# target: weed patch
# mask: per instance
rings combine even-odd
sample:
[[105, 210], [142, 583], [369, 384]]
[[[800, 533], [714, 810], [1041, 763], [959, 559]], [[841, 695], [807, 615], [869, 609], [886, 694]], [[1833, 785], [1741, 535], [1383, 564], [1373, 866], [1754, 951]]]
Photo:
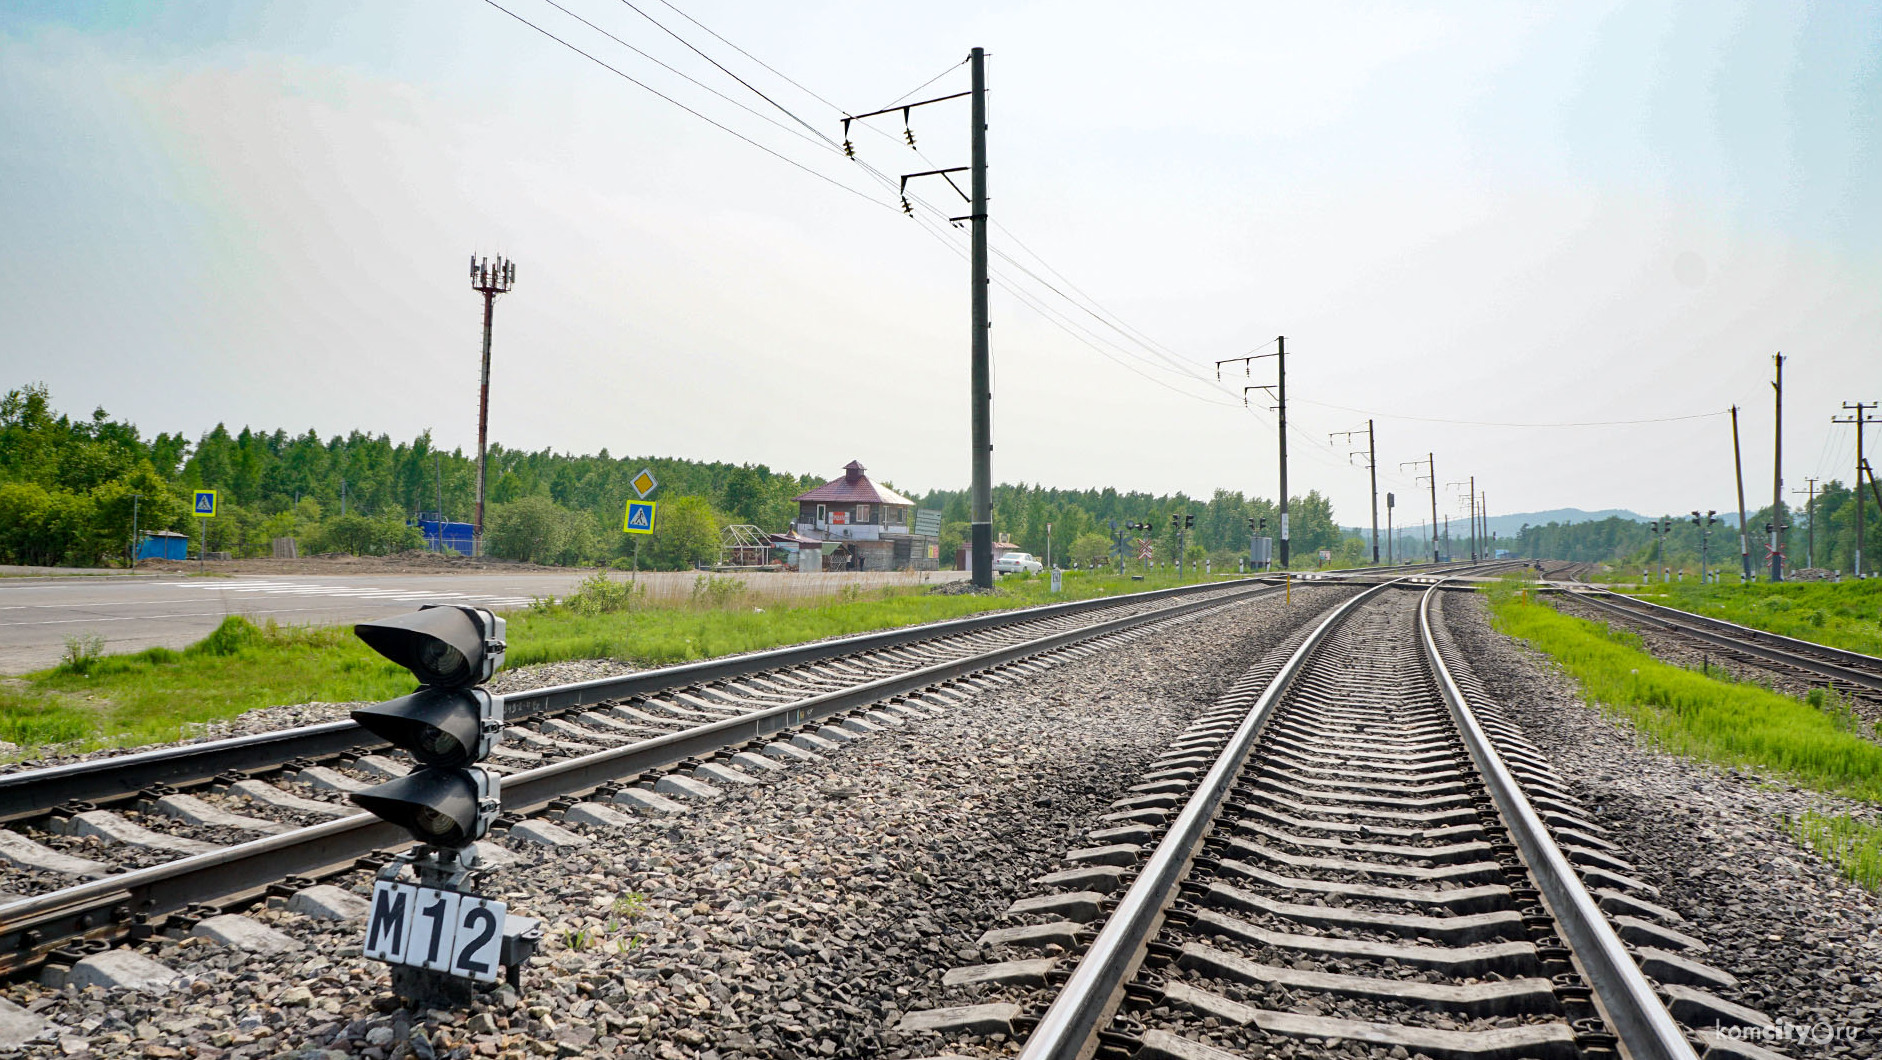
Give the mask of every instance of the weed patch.
[[1826, 709], [1752, 685], [1723, 681], [1658, 661], [1640, 649], [1639, 639], [1522, 599], [1500, 585], [1489, 592], [1494, 627], [1549, 654], [1576, 678], [1589, 701], [1627, 720], [1667, 750], [1723, 764], [1749, 766], [1781, 773], [1803, 786], [1872, 801], [1882, 800], [1882, 746], [1857, 734], [1847, 717], [1832, 704]]
[[1826, 815], [1807, 810], [1800, 818], [1785, 822], [1793, 836], [1801, 843], [1810, 847], [1836, 866], [1845, 877], [1871, 890], [1882, 890], [1882, 826], [1845, 815]]

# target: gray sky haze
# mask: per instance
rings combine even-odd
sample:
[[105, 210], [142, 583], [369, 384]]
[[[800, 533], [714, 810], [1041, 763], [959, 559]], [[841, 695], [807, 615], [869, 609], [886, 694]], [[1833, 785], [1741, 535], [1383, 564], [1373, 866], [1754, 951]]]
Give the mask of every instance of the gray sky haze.
[[[1850, 479], [1854, 432], [1828, 424], [1842, 401], [1882, 399], [1882, 4], [974, 4], [938, 9], [883, 4], [556, 0], [620, 43], [543, 0], [101, 3], [31, 0], [0, 14], [0, 326], [0, 386], [45, 381], [68, 412], [103, 406], [154, 433], [232, 426], [433, 435], [446, 446], [474, 446], [480, 301], [465, 281], [471, 252], [513, 256], [519, 281], [498, 304], [491, 437], [512, 447], [721, 459], [831, 475], [853, 456], [906, 490], [968, 483], [966, 234], [935, 218], [967, 211], [945, 184], [917, 182], [918, 220], [903, 216], [895, 192], [839, 151], [841, 111], [875, 110], [940, 74], [913, 99], [965, 90], [969, 46], [989, 54], [996, 480], [1163, 491], [1275, 493], [1273, 416], [1243, 406], [1238, 368], [1216, 383], [1213, 363], [1288, 337], [1294, 490], [1329, 493], [1341, 523], [1364, 522], [1367, 478], [1326, 435], [1377, 419], [1382, 482], [1413, 513], [1406, 462], [1436, 452], [1440, 486], [1475, 473], [1494, 511], [1623, 507], [1655, 515], [1731, 499], [1729, 404], [1742, 404], [1748, 501], [1770, 500], [1771, 353], [1786, 353], [1786, 488], [1813, 474]], [[852, 130], [860, 161], [887, 175], [966, 163], [965, 101], [916, 110], [912, 151], [895, 116]], [[782, 111], [689, 51], [662, 24], [760, 88]], [[624, 73], [776, 153], [770, 154], [620, 76]]]

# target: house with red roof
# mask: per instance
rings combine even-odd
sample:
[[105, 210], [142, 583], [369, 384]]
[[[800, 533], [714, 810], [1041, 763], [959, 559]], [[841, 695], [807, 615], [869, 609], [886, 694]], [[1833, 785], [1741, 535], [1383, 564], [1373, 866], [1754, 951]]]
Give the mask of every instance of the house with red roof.
[[938, 567], [938, 538], [914, 532], [915, 501], [871, 481], [858, 461], [853, 460], [844, 467], [844, 475], [794, 498], [800, 509], [790, 534], [772, 536], [781, 544], [819, 542], [825, 554], [824, 569], [847, 570], [932, 570]]

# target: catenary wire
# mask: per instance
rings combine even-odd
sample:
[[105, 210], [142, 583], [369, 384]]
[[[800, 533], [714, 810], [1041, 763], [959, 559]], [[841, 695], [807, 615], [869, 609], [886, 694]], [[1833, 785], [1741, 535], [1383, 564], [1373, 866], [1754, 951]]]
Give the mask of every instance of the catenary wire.
[[506, 7], [494, 0], [483, 0], [490, 6], [621, 78], [748, 144], [802, 171], [879, 207], [894, 210], [894, 205], [877, 199], [865, 192], [817, 171], [733, 129], [644, 83], [602, 59]]

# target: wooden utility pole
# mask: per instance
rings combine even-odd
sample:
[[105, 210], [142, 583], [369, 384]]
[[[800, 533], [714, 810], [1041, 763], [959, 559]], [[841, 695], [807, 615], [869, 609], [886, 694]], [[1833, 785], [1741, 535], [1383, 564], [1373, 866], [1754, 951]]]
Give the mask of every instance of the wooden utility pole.
[[1853, 411], [1853, 416], [1832, 418], [1832, 423], [1852, 423], [1856, 426], [1857, 436], [1855, 481], [1852, 491], [1856, 507], [1856, 541], [1852, 570], [1856, 578], [1863, 578], [1862, 556], [1864, 544], [1865, 522], [1865, 504], [1862, 497], [1863, 476], [1867, 465], [1864, 456], [1864, 436], [1863, 427], [1866, 422], [1882, 422], [1868, 415], [1867, 411], [1877, 407], [1877, 403], [1859, 402], [1853, 403], [1844, 402], [1842, 408]]
[[1772, 526], [1770, 542], [1770, 577], [1772, 582], [1782, 582], [1782, 535], [1784, 528], [1783, 490], [1781, 470], [1782, 450], [1782, 369], [1785, 357], [1781, 353], [1774, 355], [1775, 373], [1773, 384], [1775, 407], [1774, 430], [1774, 496]]
[[1738, 409], [1735, 404], [1731, 409], [1734, 456], [1739, 514], [1739, 533], [1741, 549], [1742, 577], [1745, 583], [1749, 583], [1753, 580], [1751, 562], [1749, 555], [1741, 453], [1739, 441], [1738, 418]]

